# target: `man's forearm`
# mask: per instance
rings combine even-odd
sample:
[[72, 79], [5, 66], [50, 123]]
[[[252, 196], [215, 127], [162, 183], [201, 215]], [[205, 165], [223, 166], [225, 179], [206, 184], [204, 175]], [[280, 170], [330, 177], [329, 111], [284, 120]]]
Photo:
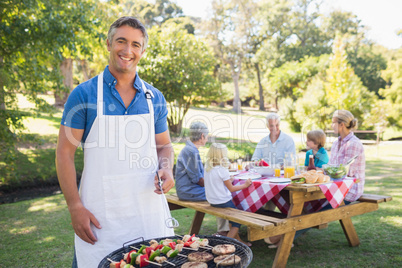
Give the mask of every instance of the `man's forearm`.
[[78, 189], [76, 181], [76, 172], [74, 162], [74, 158], [71, 159], [71, 157], [63, 155], [57, 151], [56, 156], [56, 166], [57, 174], [60, 186], [66, 200], [69, 209], [77, 205], [81, 205], [81, 201], [78, 193]]
[[168, 169], [173, 170], [174, 160], [174, 151], [171, 143], [170, 143], [158, 148], [157, 152], [158, 156], [159, 166], [160, 169]]

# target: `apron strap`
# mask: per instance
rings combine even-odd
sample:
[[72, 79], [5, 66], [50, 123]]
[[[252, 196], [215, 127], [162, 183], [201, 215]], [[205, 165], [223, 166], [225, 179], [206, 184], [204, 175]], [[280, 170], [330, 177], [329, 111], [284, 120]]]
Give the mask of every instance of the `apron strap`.
[[[150, 116], [151, 117], [150, 120], [151, 121], [150, 130], [151, 130], [150, 137], [155, 137], [155, 129], [154, 110], [153, 106], [152, 99], [154, 96], [153, 92], [151, 90], [147, 89], [142, 79], [139, 80], [141, 81], [143, 90], [145, 93], [148, 105]], [[151, 139], [152, 146], [155, 146], [156, 149], [156, 146], [155, 139]]]
[[101, 72], [98, 76], [97, 93], [97, 116], [99, 117], [103, 115], [103, 72]]

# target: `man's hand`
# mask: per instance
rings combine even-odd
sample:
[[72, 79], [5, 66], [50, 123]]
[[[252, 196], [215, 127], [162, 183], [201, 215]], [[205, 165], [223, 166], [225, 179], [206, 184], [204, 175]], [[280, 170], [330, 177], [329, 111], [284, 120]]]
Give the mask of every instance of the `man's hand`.
[[96, 228], [101, 229], [101, 226], [93, 214], [82, 205], [78, 205], [78, 206], [73, 208], [69, 208], [71, 216], [72, 224], [73, 227], [76, 234], [83, 240], [88, 243], [93, 244], [97, 241], [97, 239], [93, 233], [90, 227], [91, 222]]
[[[164, 193], [167, 193], [175, 184], [175, 182], [173, 178], [172, 170], [170, 169], [161, 169], [157, 171], [159, 176], [162, 181], [162, 189]], [[155, 182], [154, 182], [156, 190], [154, 192], [158, 194], [162, 194], [161, 190], [160, 189], [158, 178], [158, 176], [155, 176]]]

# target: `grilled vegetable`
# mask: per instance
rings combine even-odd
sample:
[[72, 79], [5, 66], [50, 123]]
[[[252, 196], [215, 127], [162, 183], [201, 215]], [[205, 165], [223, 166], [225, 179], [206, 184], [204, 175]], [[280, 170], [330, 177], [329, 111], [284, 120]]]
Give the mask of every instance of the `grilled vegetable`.
[[177, 250], [170, 250], [166, 255], [168, 256], [166, 257], [172, 258], [176, 257], [179, 253], [179, 251]]
[[172, 250], [173, 249], [167, 246], [164, 246], [161, 251], [162, 253], [166, 255], [168, 252]]
[[152, 261], [156, 258], [155, 257], [159, 256], [160, 254], [160, 250], [155, 250], [157, 251], [152, 252], [150, 256], [149, 255], [149, 260]]

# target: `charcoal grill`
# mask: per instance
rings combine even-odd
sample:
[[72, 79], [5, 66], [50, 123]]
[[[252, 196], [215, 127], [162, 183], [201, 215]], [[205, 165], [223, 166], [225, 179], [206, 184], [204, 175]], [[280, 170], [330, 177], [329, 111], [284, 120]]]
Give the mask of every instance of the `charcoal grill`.
[[[248, 267], [252, 260], [253, 256], [251, 249], [247, 246], [234, 239], [222, 236], [209, 236], [197, 235], [197, 237], [204, 239], [204, 238], [208, 239], [210, 246], [214, 246], [222, 244], [231, 244], [235, 246], [236, 250], [234, 254], [238, 255], [241, 259], [241, 262], [239, 264], [230, 266], [223, 266], [229, 268], [241, 268]], [[132, 249], [131, 247], [139, 248], [143, 245], [149, 245], [149, 243], [152, 239], [147, 240], [139, 239], [142, 241], [131, 243], [129, 242], [124, 244], [121, 248], [114, 251], [102, 259], [98, 267], [99, 268], [110, 268], [110, 262], [108, 258], [114, 261], [118, 262], [123, 258], [123, 254], [127, 253]], [[177, 266], [173, 266], [167, 263], [162, 263], [162, 268], [173, 268], [175, 267], [180, 268], [182, 264], [188, 262], [187, 257], [178, 256], [174, 258], [168, 258], [168, 261], [173, 263]], [[169, 236], [171, 237], [158, 238], [154, 238], [154, 240], [158, 241], [166, 239], [181, 239], [181, 236]], [[195, 251], [183, 249], [179, 254], [188, 255]], [[216, 266], [213, 260], [207, 263], [209, 268], [215, 268]], [[206, 251], [212, 254], [212, 250], [210, 250], [203, 248], [199, 248], [198, 251]], [[159, 268], [161, 267], [153, 264], [149, 264], [149, 265], [145, 267], [154, 268]], [[215, 258], [218, 255], [214, 255]], [[134, 240], [138, 241], [138, 239]]]

